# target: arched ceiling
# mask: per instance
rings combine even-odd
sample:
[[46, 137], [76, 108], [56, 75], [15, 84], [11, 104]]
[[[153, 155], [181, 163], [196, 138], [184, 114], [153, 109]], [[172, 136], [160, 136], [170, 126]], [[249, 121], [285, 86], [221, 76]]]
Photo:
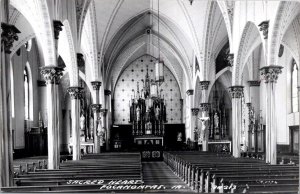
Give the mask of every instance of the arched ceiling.
[[32, 27], [24, 16], [15, 8], [11, 5], [9, 7], [9, 23], [15, 25], [19, 30], [22, 29], [20, 34], [18, 34], [18, 40], [14, 42], [13, 48], [12, 49], [12, 53], [14, 53], [31, 38], [35, 37], [34, 31], [33, 31]]
[[[98, 64], [102, 65], [101, 70], [104, 80], [109, 81], [119, 79], [113, 76], [118, 76], [126, 64], [142, 55], [148, 54], [158, 58], [158, 46], [157, 39], [160, 38], [160, 50], [161, 54], [167, 61], [169, 68], [178, 80], [179, 83], [186, 83], [185, 88], [193, 88], [192, 75], [194, 56], [203, 57], [202, 51], [208, 49], [214, 61], [215, 52], [228, 41], [227, 31], [221, 10], [216, 2], [208, 1], [194, 1], [191, 6], [189, 1], [177, 0], [159, 0], [159, 14], [158, 11], [158, 0], [104, 0], [98, 1], [94, 0], [91, 4], [96, 16], [95, 22], [97, 33]], [[152, 27], [152, 36], [147, 35], [146, 29]], [[126, 59], [121, 62], [120, 56], [127, 56]], [[160, 19], [158, 24], [158, 13]], [[160, 29], [158, 34], [158, 25]], [[119, 67], [114, 66], [119, 65]]]
[[300, 31], [300, 13], [293, 21], [288, 28], [285, 33], [283, 37], [282, 43], [287, 47], [288, 47], [292, 54], [296, 60], [298, 64], [300, 60], [299, 52], [296, 52], [300, 50], [300, 39], [299, 35]]

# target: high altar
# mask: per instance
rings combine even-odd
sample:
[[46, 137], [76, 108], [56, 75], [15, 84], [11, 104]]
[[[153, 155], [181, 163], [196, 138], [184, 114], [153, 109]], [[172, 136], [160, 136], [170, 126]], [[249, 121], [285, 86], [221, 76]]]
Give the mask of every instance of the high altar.
[[139, 84], [137, 81], [137, 90], [134, 96], [129, 103], [130, 109], [130, 122], [132, 126], [132, 134], [134, 138], [134, 142], [137, 147], [141, 152], [142, 158], [144, 160], [162, 160], [162, 152], [164, 144], [165, 124], [167, 122], [166, 117], [166, 106], [164, 98], [162, 95], [162, 90], [159, 89], [159, 83], [149, 79], [148, 69], [144, 80], [142, 80], [142, 90], [139, 89]]

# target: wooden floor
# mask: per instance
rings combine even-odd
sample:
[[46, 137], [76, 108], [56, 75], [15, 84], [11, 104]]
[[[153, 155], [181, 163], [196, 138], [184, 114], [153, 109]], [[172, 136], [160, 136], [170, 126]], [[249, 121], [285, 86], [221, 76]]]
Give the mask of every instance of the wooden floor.
[[[143, 173], [143, 180], [145, 185], [162, 185], [161, 188], [163, 189], [158, 189], [157, 192], [166, 192], [175, 193], [173, 192], [179, 193], [188, 192], [192, 192], [188, 186], [172, 172], [168, 166], [163, 162], [144, 162], [142, 163]], [[151, 190], [151, 193], [157, 191], [155, 190]]]

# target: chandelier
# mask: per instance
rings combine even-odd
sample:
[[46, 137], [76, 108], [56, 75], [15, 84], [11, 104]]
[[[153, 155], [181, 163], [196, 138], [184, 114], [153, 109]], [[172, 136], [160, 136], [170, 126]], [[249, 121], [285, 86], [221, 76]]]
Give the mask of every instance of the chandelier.
[[155, 80], [159, 85], [160, 86], [164, 81], [164, 63], [162, 59], [161, 60], [160, 51], [160, 13], [159, 4], [160, 6], [159, 0], [158, 1], [158, 20], [157, 18], [158, 26], [158, 56], [157, 60], [155, 64]]

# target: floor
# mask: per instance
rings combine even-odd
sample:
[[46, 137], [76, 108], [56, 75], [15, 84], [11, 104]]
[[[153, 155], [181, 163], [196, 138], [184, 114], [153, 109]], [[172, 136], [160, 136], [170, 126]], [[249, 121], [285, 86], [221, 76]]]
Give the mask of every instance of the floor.
[[142, 163], [143, 171], [143, 176], [144, 184], [147, 185], [158, 185], [158, 189], [155, 189], [151, 190], [151, 194], [153, 192], [168, 192], [175, 193], [173, 192], [179, 193], [188, 192], [192, 192], [188, 186], [172, 172], [168, 166], [163, 162], [144, 162]]

